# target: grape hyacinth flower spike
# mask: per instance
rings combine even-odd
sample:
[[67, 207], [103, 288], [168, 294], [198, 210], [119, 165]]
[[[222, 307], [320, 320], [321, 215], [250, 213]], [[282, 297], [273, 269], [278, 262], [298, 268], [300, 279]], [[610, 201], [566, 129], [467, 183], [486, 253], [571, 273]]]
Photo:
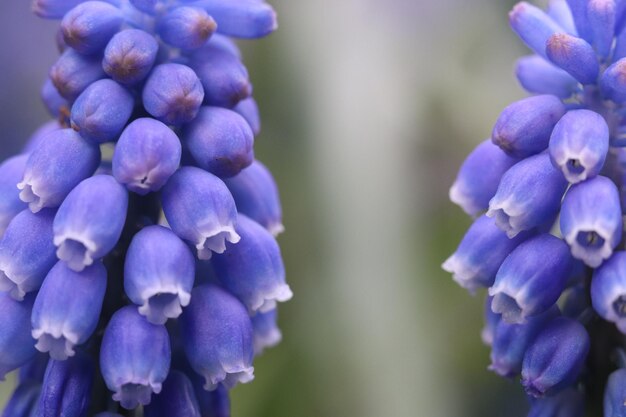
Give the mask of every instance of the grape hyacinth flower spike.
[[281, 340], [276, 303], [291, 298], [276, 236], [284, 230], [277, 184], [269, 169], [254, 159], [254, 144], [262, 123], [243, 56], [234, 40], [262, 38], [277, 29], [276, 13], [268, 3], [251, 0], [233, 2], [229, 0], [33, 0], [33, 11], [42, 18], [61, 20], [56, 40], [60, 55], [42, 82], [41, 99], [53, 119], [38, 128], [18, 155], [0, 164], [0, 377], [19, 368], [18, 383], [2, 416], [120, 417], [125, 415], [205, 417], [230, 417], [229, 389], [252, 380], [255, 357]]
[[[529, 416], [582, 416], [584, 409], [603, 410], [606, 417], [626, 415], [624, 374], [626, 341], [626, 258], [623, 237], [626, 191], [626, 2], [614, 0], [550, 0], [546, 11], [526, 1], [519, 2], [509, 13], [510, 26], [532, 53], [519, 59], [514, 71], [519, 83], [531, 96], [519, 99], [505, 108], [496, 120], [490, 140], [480, 143], [463, 164], [450, 190], [450, 199], [475, 219], [455, 253], [442, 266], [452, 274], [455, 281], [472, 292], [489, 286], [483, 339], [492, 349], [490, 369], [507, 378], [521, 372], [523, 387], [531, 398]], [[596, 391], [606, 385], [604, 404]], [[556, 317], [548, 313], [558, 308]]]

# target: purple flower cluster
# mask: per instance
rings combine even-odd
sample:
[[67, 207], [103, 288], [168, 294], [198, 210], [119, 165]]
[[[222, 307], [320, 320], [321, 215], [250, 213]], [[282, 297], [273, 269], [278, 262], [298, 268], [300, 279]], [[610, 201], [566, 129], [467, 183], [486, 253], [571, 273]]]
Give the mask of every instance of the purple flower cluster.
[[486, 288], [486, 324], [482, 338], [491, 348], [491, 370], [505, 378], [521, 377], [521, 383], [531, 401], [530, 416], [583, 416], [585, 406], [598, 416], [601, 402], [606, 417], [626, 416], [626, 336], [626, 251], [623, 219], [626, 197], [626, 0], [550, 0], [546, 11], [525, 2], [518, 3], [509, 14], [511, 28], [535, 54], [519, 59], [515, 72], [520, 83], [532, 96], [508, 105], [497, 119], [490, 138], [481, 143], [465, 160], [450, 191], [450, 198], [475, 219], [455, 253], [442, 264], [458, 284], [472, 292]]
[[88, 0], [34, 0], [33, 11], [41, 17], [61, 20], [57, 41], [61, 53], [42, 89], [42, 98], [54, 119], [37, 130], [21, 154], [0, 164], [0, 362], [0, 378], [19, 367], [19, 383], [2, 416], [9, 417], [85, 416], [112, 417], [140, 407], [146, 417], [225, 417], [230, 416], [228, 390], [254, 378], [253, 358], [281, 340], [276, 311], [278, 303], [292, 298], [276, 237], [284, 229], [277, 187], [269, 170], [255, 158], [252, 144], [261, 127], [249, 77], [233, 38], [261, 38], [277, 28], [275, 10], [262, 0]]

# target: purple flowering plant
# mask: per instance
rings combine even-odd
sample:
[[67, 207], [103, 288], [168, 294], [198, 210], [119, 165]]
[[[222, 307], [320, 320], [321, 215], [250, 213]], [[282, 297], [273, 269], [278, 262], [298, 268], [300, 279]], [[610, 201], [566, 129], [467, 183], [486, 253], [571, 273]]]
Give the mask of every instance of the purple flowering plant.
[[626, 206], [626, 0], [549, 0], [546, 11], [525, 1], [516, 4], [509, 15], [510, 26], [533, 53], [516, 61], [517, 80], [532, 96], [509, 104], [498, 117], [490, 137], [475, 148], [462, 165], [449, 195], [474, 221], [455, 252], [442, 264], [457, 283], [471, 293], [486, 289], [485, 324], [481, 338], [491, 349], [489, 369], [504, 378], [519, 379], [529, 401], [529, 417], [626, 416], [626, 248], [623, 218]]
[[254, 378], [253, 361], [264, 349], [276, 345], [282, 337], [277, 324], [277, 304], [292, 298], [276, 237], [284, 229], [277, 187], [269, 170], [254, 157], [253, 142], [260, 131], [259, 115], [248, 73], [234, 39], [260, 39], [278, 28], [274, 9], [262, 0], [33, 0], [33, 11], [42, 18], [60, 20], [57, 42], [60, 53], [40, 93], [53, 119], [35, 131], [22, 153], [0, 164], [0, 377], [19, 369], [18, 384], [3, 412], [2, 417], [112, 417], [121, 415], [155, 417], [229, 417], [229, 390]]

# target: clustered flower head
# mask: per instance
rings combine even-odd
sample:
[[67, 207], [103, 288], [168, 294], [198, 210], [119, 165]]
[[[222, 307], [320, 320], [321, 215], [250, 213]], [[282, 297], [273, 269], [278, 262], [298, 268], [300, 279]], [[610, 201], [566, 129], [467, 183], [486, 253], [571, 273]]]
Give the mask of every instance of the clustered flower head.
[[602, 403], [605, 417], [626, 416], [626, 246], [623, 233], [623, 218], [626, 196], [626, 0], [549, 0], [547, 12], [526, 2], [519, 2], [509, 14], [511, 28], [534, 53], [518, 60], [515, 70], [519, 82], [532, 96], [508, 105], [497, 118], [491, 137], [480, 144], [466, 159], [450, 191], [450, 198], [475, 219], [455, 253], [442, 264], [458, 284], [473, 293], [484, 287], [487, 291], [483, 341], [492, 348], [490, 370], [503, 377], [519, 379], [531, 402], [529, 417], [583, 416], [586, 407], [597, 416]]
[[281, 208], [276, 185], [268, 169], [254, 158], [253, 142], [261, 127], [248, 74], [233, 38], [261, 38], [277, 28], [275, 10], [262, 0], [34, 0], [33, 11], [41, 17], [61, 20], [57, 43], [61, 53], [42, 89], [42, 99], [54, 119], [37, 130], [21, 154], [0, 164], [0, 378], [19, 368], [19, 383], [2, 416], [113, 417], [138, 407], [146, 417], [227, 417], [229, 413], [228, 389], [253, 380], [253, 357], [280, 341], [276, 305], [291, 298], [276, 235], [283, 230]]

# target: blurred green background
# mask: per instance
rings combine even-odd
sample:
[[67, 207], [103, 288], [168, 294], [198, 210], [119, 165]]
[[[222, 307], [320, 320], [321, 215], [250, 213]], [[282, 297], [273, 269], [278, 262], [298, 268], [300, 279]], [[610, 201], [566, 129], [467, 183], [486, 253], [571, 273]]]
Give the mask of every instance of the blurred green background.
[[[489, 134], [493, 123], [504, 105], [523, 95], [513, 76], [514, 60], [527, 52], [507, 27], [507, 12], [515, 2], [499, 0], [386, 0], [319, 0], [315, 2], [272, 0], [280, 16], [280, 30], [263, 41], [241, 43], [263, 117], [263, 130], [256, 144], [256, 155], [273, 170], [281, 191], [287, 231], [279, 238], [295, 298], [279, 310], [284, 342], [257, 360], [255, 381], [233, 391], [233, 417], [462, 417], [481, 416], [512, 417], [525, 415], [525, 401], [516, 381], [505, 381], [487, 372], [488, 350], [480, 342], [483, 294], [471, 298], [439, 266], [453, 252], [470, 220], [448, 201], [447, 193], [463, 157]], [[56, 22], [41, 21], [30, 14], [28, 2], [0, 2], [0, 126], [2, 159], [18, 151], [31, 132], [47, 118], [39, 99], [39, 88], [57, 55], [54, 40]], [[5, 397], [10, 389], [9, 381], [1, 387]]]

